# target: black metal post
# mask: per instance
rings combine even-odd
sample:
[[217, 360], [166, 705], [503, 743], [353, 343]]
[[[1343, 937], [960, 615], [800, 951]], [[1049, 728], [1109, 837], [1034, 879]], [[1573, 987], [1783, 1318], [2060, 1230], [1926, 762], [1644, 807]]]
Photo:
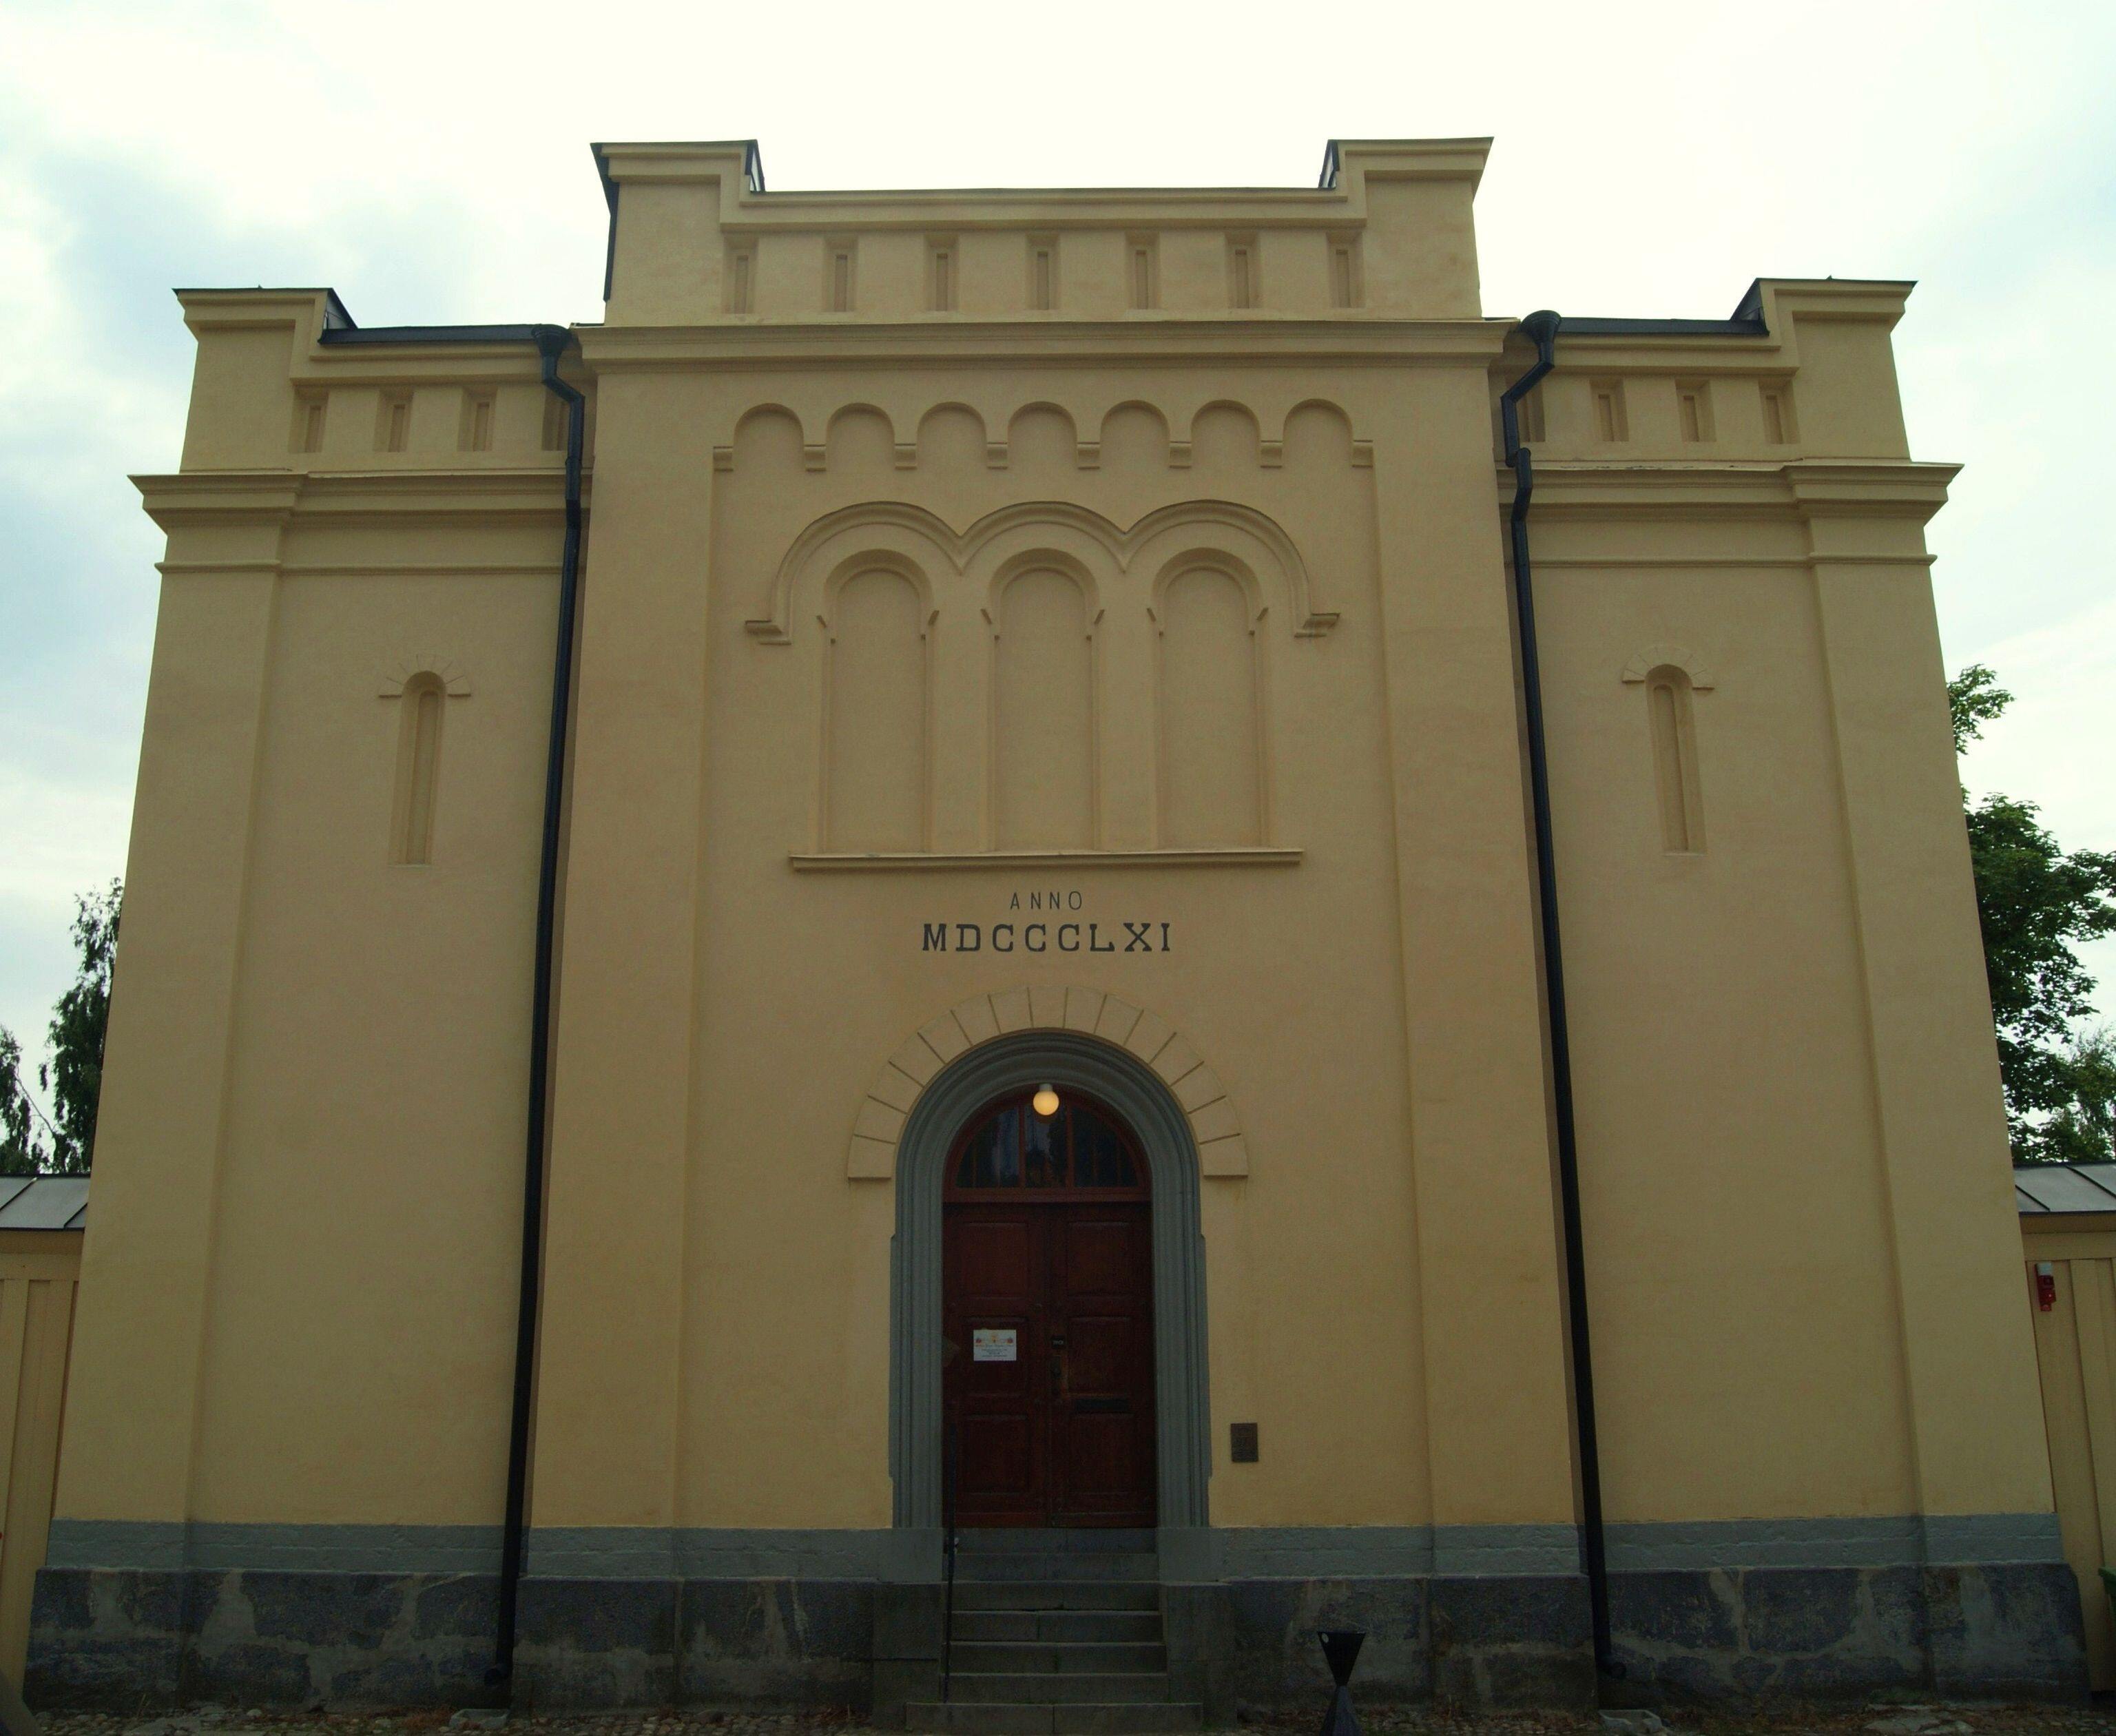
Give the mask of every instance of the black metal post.
[[526, 1505], [540, 1281], [555, 909], [582, 527], [581, 487], [584, 444], [584, 394], [559, 376], [559, 360], [574, 339], [564, 327], [536, 327], [544, 384], [567, 406], [568, 427], [564, 477], [564, 529], [546, 761], [536, 928], [516, 1340], [494, 1659], [485, 1676], [490, 1688], [512, 1683], [526, 1528]]
[[1518, 640], [1524, 696], [1551, 1060], [1581, 1508], [1583, 1554], [1589, 1598], [1593, 1645], [1597, 1669], [1607, 1678], [1621, 1678], [1626, 1671], [1613, 1655], [1584, 1255], [1572, 1075], [1562, 961], [1546, 743], [1527, 523], [1534, 485], [1531, 453], [1520, 440], [1518, 404], [1554, 366], [1554, 343], [1562, 322], [1557, 312], [1542, 310], [1522, 320], [1520, 329], [1536, 345], [1537, 361], [1502, 394], [1501, 412], [1505, 454], [1516, 482], [1509, 521]]
[[1332, 1698], [1319, 1736], [1359, 1736], [1359, 1730], [1351, 1703], [1348, 1685], [1367, 1633], [1360, 1629], [1318, 1630], [1317, 1636], [1335, 1684]]

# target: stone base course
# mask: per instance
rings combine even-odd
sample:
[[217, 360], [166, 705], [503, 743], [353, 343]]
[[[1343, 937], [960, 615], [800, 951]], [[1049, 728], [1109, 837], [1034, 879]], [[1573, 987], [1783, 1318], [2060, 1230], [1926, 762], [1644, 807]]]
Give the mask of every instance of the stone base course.
[[[203, 1700], [263, 1706], [350, 1704], [455, 1707], [485, 1702], [497, 1585], [493, 1576], [46, 1568], [37, 1582], [26, 1695], [38, 1708], [167, 1706]], [[1844, 1700], [1893, 1691], [1943, 1697], [2085, 1701], [2084, 1644], [2074, 1580], [2061, 1563], [1681, 1570], [1612, 1574], [1612, 1623], [1626, 1697], [1662, 1704]], [[907, 1701], [932, 1697], [939, 1669], [940, 1588], [850, 1579], [531, 1578], [523, 1583], [514, 1704], [550, 1712], [686, 1705], [773, 1709], [849, 1708], [890, 1724]], [[1328, 1682], [1313, 1636], [1322, 1626], [1357, 1626], [1369, 1633], [1354, 1685], [1368, 1702], [1587, 1708], [1595, 1702], [1585, 1581], [1579, 1574], [1260, 1578], [1162, 1587], [1170, 1672], [1217, 1723], [1327, 1702]]]

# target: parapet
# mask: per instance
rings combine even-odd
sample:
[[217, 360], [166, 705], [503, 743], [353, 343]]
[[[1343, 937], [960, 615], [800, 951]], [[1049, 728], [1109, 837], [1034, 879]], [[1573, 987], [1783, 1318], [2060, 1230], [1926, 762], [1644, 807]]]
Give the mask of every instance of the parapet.
[[1165, 189], [1028, 189], [767, 192], [755, 141], [607, 144], [595, 147], [613, 216], [605, 298], [610, 325], [684, 326], [719, 323], [858, 324], [1356, 319], [1475, 320], [1480, 313], [1471, 206], [1489, 140], [1333, 141], [1319, 187]]

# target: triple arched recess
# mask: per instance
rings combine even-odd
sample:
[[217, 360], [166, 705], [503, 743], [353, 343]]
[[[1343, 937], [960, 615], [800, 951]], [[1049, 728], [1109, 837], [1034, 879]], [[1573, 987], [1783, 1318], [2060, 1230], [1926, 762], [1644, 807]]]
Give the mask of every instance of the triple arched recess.
[[942, 631], [975, 633], [984, 643], [988, 843], [1002, 851], [1101, 848], [1106, 638], [1112, 631], [1150, 636], [1153, 691], [1157, 843], [1177, 849], [1264, 845], [1272, 831], [1269, 661], [1262, 638], [1274, 607], [1309, 637], [1327, 631], [1337, 617], [1317, 608], [1304, 563], [1282, 528], [1252, 507], [1211, 500], [1168, 505], [1125, 531], [1087, 507], [1060, 500], [1019, 503], [987, 515], [960, 534], [926, 509], [903, 502], [867, 502], [824, 515], [795, 539], [773, 578], [770, 614], [748, 624], [763, 643], [791, 643], [793, 624], [813, 611], [823, 646], [819, 845], [826, 851], [914, 852], [927, 847], [933, 803], [936, 635]]

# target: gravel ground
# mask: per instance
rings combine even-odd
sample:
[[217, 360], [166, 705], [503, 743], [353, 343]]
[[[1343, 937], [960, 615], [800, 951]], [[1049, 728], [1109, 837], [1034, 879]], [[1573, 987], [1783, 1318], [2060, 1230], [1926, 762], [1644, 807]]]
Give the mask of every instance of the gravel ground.
[[[1425, 1708], [1365, 1707], [1359, 1714], [1364, 1730], [1417, 1736], [2116, 1736], [2116, 1702], [2071, 1708], [1888, 1704], [1862, 1706], [1686, 1708], [1663, 1714], [1580, 1715], [1560, 1712], [1479, 1715]], [[683, 1710], [590, 1716], [500, 1718], [490, 1714], [450, 1715], [444, 1711], [292, 1713], [205, 1707], [181, 1714], [53, 1714], [40, 1720], [45, 1736], [202, 1736], [209, 1732], [255, 1733], [255, 1736], [482, 1736], [503, 1729], [508, 1736], [867, 1736], [871, 1728], [853, 1712], [781, 1715]], [[1243, 1732], [1275, 1736], [1313, 1732], [1322, 1720], [1322, 1704], [1310, 1713], [1281, 1715], [1243, 1725]]]

